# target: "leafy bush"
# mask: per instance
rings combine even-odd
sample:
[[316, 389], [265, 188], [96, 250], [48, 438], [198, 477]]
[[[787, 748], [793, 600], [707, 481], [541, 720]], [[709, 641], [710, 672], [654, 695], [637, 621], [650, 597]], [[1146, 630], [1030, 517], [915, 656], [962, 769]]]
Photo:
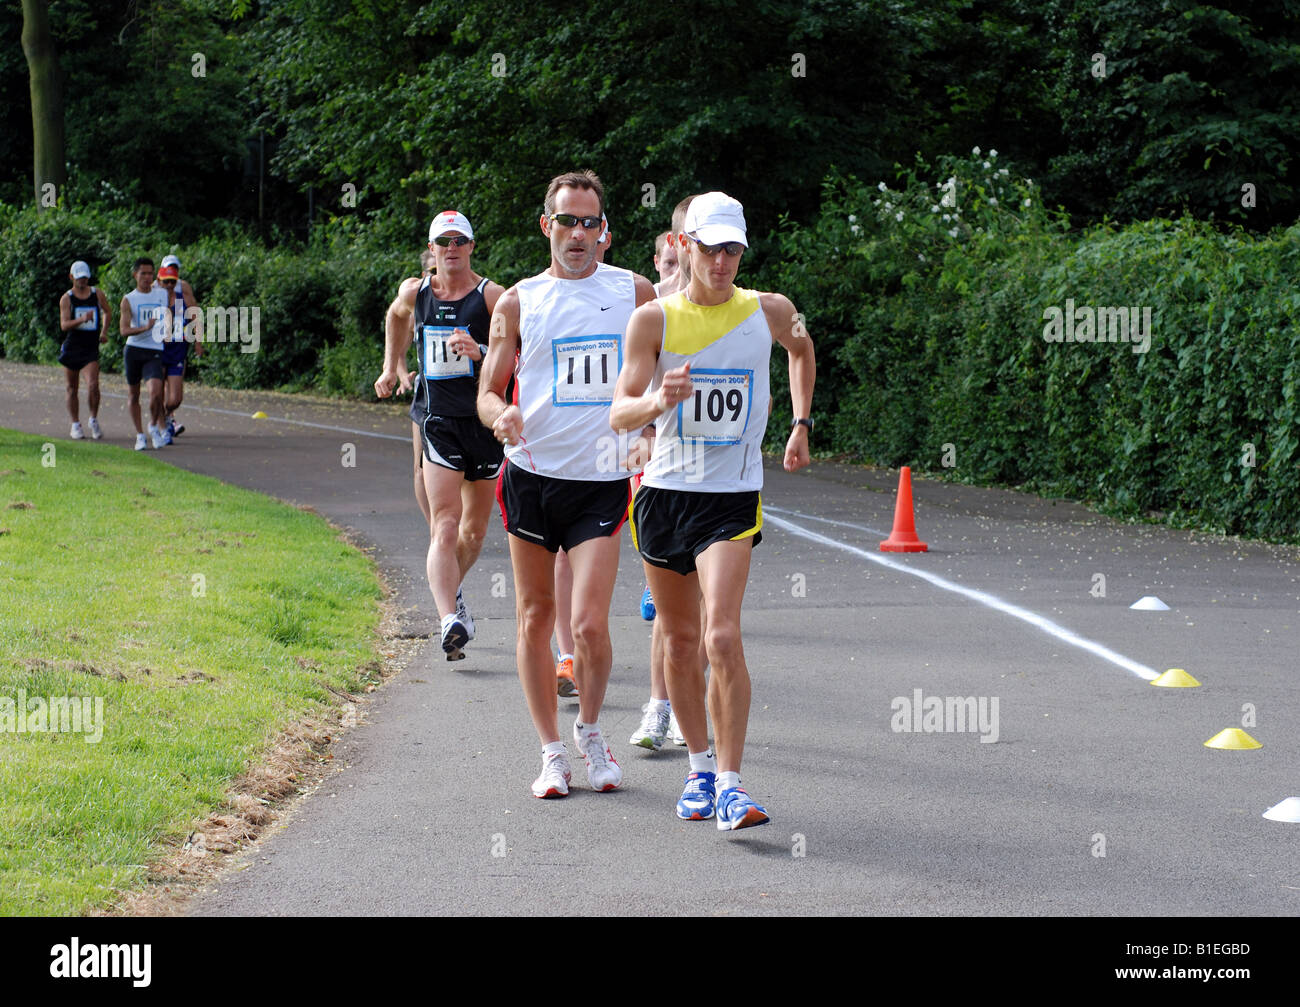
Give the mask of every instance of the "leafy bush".
[[[1176, 522], [1287, 540], [1300, 538], [1300, 431], [1295, 391], [1300, 368], [1300, 226], [1257, 237], [1186, 218], [1135, 223], [1122, 229], [1105, 224], [1071, 235], [1064, 219], [1040, 206], [1035, 185], [976, 148], [968, 158], [942, 160], [937, 174], [921, 165], [900, 174], [900, 185], [870, 188], [851, 178], [829, 178], [816, 227], [785, 226], [781, 253], [763, 284], [790, 294], [805, 315], [818, 349], [818, 441], [834, 450], [886, 465], [908, 464], [966, 481], [1012, 484], [1091, 501], [1117, 514], [1163, 514]], [[1146, 353], [1133, 343], [1047, 342], [1048, 308], [1065, 309], [1072, 301], [1076, 313], [1087, 308], [1150, 308], [1153, 329]], [[783, 386], [784, 360], [773, 359], [773, 387]]]

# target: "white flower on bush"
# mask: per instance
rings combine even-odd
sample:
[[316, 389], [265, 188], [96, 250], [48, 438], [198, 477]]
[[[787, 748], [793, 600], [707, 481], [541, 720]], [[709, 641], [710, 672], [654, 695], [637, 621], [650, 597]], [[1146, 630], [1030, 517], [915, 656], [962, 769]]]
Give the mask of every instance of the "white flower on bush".
[[927, 261], [925, 257], [922, 253], [918, 253], [918, 260], [923, 263]]
[[904, 218], [904, 213], [900, 210], [895, 216], [896, 221], [901, 222]]
[[986, 170], [990, 169], [991, 165], [990, 161], [983, 161], [982, 164], [982, 169]]
[[949, 235], [954, 238], [958, 237], [959, 229], [954, 227], [948, 231]]
[[997, 206], [998, 204], [997, 199], [991, 196], [988, 201], [991, 206]]
[[955, 207], [956, 203], [956, 177], [952, 175], [942, 187], [945, 191], [939, 203], [945, 207]]
[[945, 222], [950, 222], [952, 219], [952, 214], [944, 213], [942, 219]]
[[877, 187], [879, 191], [883, 192], [887, 191], [887, 187], [885, 182], [879, 182]]
[[853, 224], [850, 228], [851, 232], [855, 235], [859, 234], [861, 230], [861, 226], [857, 224]]
[[940, 210], [940, 206], [937, 204], [933, 204], [930, 208], [931, 213], [938, 213]]
[[997, 153], [996, 149], [990, 149], [989, 154], [990, 159], [997, 157]]
[[1032, 188], [1034, 185], [1033, 179], [1025, 179], [1027, 188]]
[[972, 154], [977, 157], [981, 155], [981, 149], [978, 145], [972, 148]]
[[856, 215], [852, 214], [848, 214], [847, 221], [851, 224], [856, 223]]
[[1002, 176], [1007, 176], [1009, 173], [1009, 169], [1005, 168], [999, 169], [998, 174]]
[[1027, 198], [1023, 201], [1023, 206], [1028, 209], [1031, 205], [1031, 200]]

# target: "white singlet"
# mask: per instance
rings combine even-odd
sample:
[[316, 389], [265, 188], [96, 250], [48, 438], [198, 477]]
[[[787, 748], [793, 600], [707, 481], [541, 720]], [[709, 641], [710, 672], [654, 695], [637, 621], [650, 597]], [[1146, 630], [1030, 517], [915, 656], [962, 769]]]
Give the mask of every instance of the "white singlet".
[[618, 438], [609, 426], [610, 405], [622, 361], [624, 335], [636, 300], [635, 273], [601, 263], [590, 277], [574, 280], [543, 274], [518, 282], [520, 356], [516, 372], [515, 400], [524, 418], [521, 443], [504, 448], [510, 463], [539, 474], [556, 478], [596, 481], [626, 480], [627, 438]]
[[763, 482], [761, 446], [769, 415], [769, 366], [772, 338], [757, 292], [736, 287], [726, 303], [714, 306], [695, 305], [681, 291], [659, 302], [664, 313], [664, 334], [651, 390], [659, 388], [665, 372], [690, 362], [693, 396], [657, 417], [655, 446], [642, 478], [644, 485], [662, 489], [725, 493], [761, 490]]

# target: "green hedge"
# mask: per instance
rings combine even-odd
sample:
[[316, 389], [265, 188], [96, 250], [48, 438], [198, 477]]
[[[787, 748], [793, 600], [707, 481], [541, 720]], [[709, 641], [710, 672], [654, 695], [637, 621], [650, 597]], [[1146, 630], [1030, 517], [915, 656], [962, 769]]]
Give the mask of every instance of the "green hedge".
[[[1166, 517], [1175, 523], [1291, 541], [1300, 540], [1300, 420], [1296, 399], [1300, 351], [1300, 225], [1257, 238], [1186, 218], [1069, 232], [1063, 219], [1039, 206], [1036, 186], [999, 164], [996, 156], [974, 154], [901, 173], [898, 185], [869, 187], [851, 179], [830, 179], [815, 228], [786, 224], [779, 263], [763, 280], [793, 297], [818, 345], [819, 371], [816, 404], [820, 445], [875, 463], [913, 466], [964, 481], [1015, 485], [1092, 502], [1118, 515]], [[1128, 343], [1047, 342], [1045, 311], [1073, 306], [1151, 308], [1152, 336], [1147, 353]], [[944, 206], [946, 180], [955, 178], [955, 206]], [[774, 360], [773, 379], [784, 373], [784, 360]]]

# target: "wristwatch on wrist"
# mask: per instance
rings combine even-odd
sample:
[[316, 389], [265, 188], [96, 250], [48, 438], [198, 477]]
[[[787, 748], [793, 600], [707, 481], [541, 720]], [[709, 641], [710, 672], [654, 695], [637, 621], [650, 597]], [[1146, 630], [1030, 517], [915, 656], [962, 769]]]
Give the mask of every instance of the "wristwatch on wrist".
[[809, 433], [813, 432], [814, 424], [814, 420], [811, 418], [795, 418], [792, 423], [792, 427], [801, 425], [808, 428]]

